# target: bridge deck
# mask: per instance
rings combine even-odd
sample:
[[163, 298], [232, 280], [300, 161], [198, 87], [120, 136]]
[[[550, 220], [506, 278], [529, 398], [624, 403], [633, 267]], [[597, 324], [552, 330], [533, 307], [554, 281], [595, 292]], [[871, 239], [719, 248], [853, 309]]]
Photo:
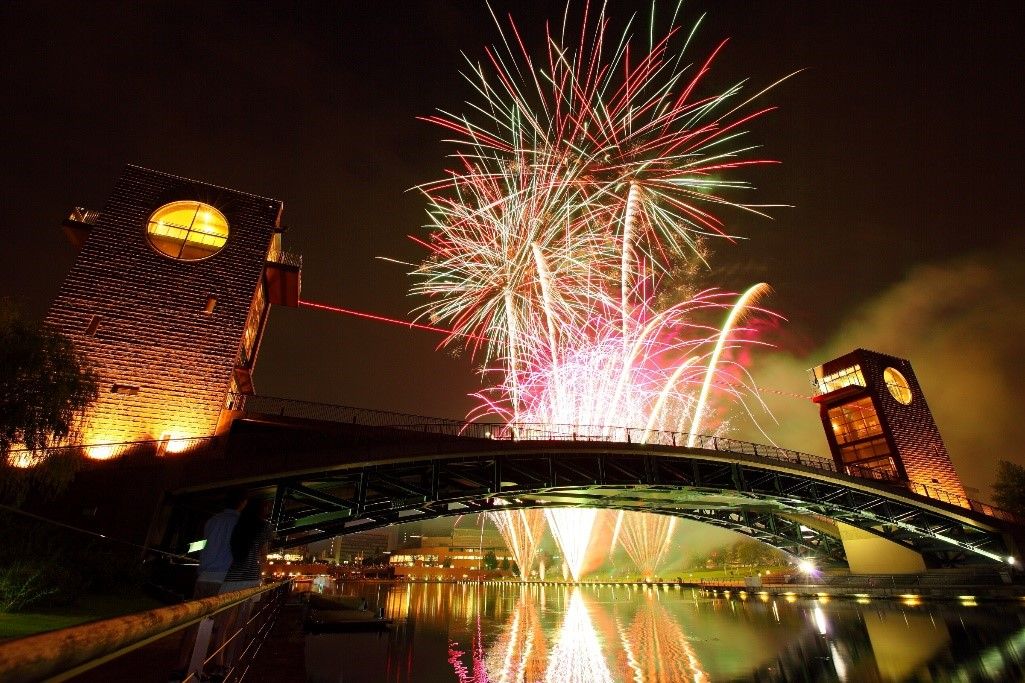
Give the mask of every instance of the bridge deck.
[[[226, 487], [242, 485], [278, 500], [274, 520], [284, 545], [308, 543], [328, 536], [418, 519], [491, 510], [502, 506], [565, 505], [638, 509], [691, 518], [737, 530], [794, 553], [823, 552], [843, 562], [842, 550], [825, 539], [815, 517], [838, 520], [903, 544], [919, 552], [936, 553], [941, 566], [977, 554], [997, 563], [1018, 550], [1010, 539], [1023, 529], [1013, 516], [980, 503], [938, 495], [935, 490], [909, 491], [902, 483], [839, 473], [830, 459], [780, 448], [719, 437], [625, 428], [471, 423], [260, 397], [244, 397], [244, 413], [227, 436], [182, 441], [123, 444], [103, 451], [123, 456], [94, 464], [82, 476], [85, 492], [71, 508], [105, 510], [110, 524], [140, 524], [151, 519], [161, 495], [170, 493], [176, 510], [187, 508], [194, 517], [205, 515]], [[181, 552], [183, 539], [165, 538], [165, 549]]]

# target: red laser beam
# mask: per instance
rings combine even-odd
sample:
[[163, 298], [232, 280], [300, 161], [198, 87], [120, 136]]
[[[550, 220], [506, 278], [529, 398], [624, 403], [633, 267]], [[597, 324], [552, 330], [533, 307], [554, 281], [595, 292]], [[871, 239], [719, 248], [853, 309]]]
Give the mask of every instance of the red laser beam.
[[299, 305], [309, 308], [343, 314], [375, 321], [389, 323], [409, 328], [425, 330], [452, 336], [466, 337], [472, 339], [482, 339], [479, 337], [438, 327], [367, 313], [332, 305], [325, 304], [299, 299]]
[[[421, 324], [369, 313], [361, 312], [341, 307], [299, 299], [299, 305], [309, 308], [344, 314], [380, 322], [385, 322], [409, 328], [420, 329], [447, 335], [460, 336], [483, 341], [482, 337], [457, 332], [448, 329]], [[762, 392], [773, 393], [782, 396], [810, 401], [812, 397], [791, 392], [762, 386], [758, 388]]]

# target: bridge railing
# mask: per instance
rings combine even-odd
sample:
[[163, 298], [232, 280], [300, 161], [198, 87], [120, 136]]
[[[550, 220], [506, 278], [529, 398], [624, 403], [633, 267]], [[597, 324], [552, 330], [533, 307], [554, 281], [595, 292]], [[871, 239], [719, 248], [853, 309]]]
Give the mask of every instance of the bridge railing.
[[961, 507], [970, 509], [988, 516], [1020, 524], [1025, 523], [1021, 517], [1011, 512], [980, 501], [951, 493], [943, 489], [916, 482], [906, 482], [907, 488], [914, 493]]
[[468, 437], [516, 441], [547, 440], [574, 441], [591, 441], [611, 443], [630, 443], [679, 447], [690, 447], [726, 453], [741, 454], [801, 465], [833, 472], [837, 470], [832, 459], [771, 445], [761, 444], [721, 436], [639, 428], [577, 425], [557, 425], [526, 423], [501, 424], [476, 422], [463, 424], [458, 434]]
[[239, 394], [231, 396], [232, 409], [243, 412], [328, 421], [361, 426], [397, 429], [442, 436], [518, 441], [537, 440], [555, 440], [639, 443], [679, 447], [689, 446], [722, 452], [738, 453], [804, 465], [835, 472], [836, 468], [832, 459], [771, 445], [759, 444], [720, 436], [628, 427], [558, 424], [470, 422], [453, 419], [440, 418], [283, 398]]
[[[629, 427], [473, 422], [291, 399], [241, 394], [232, 397], [233, 409], [245, 412], [345, 423], [359, 426], [406, 430], [439, 436], [518, 441], [539, 440], [598, 441], [614, 443], [639, 443], [679, 447], [687, 446], [727, 453], [742, 454], [838, 473], [834, 459], [789, 449], [719, 436]], [[982, 502], [953, 494], [942, 489], [915, 482], [903, 482], [884, 470], [862, 468], [851, 464], [842, 473], [859, 478], [898, 483], [914, 493], [1007, 521], [1025, 524], [1025, 520], [1010, 512]]]
[[[124, 671], [133, 667], [113, 660], [192, 626], [179, 647], [188, 663], [181, 677], [183, 681], [199, 682], [204, 668], [221, 661], [224, 681], [239, 680], [265, 638], [291, 587], [289, 581], [266, 585], [147, 611], [93, 622], [7, 641], [0, 643], [0, 680], [11, 683], [45, 680], [64, 680], [101, 666], [114, 668], [106, 680], [153, 680], [153, 662], [149, 660], [137, 670]], [[214, 620], [223, 632], [215, 635]], [[172, 668], [175, 662], [166, 662]]]
[[302, 268], [302, 255], [297, 253], [288, 252], [281, 250], [275, 252], [268, 255], [268, 261], [288, 266], [292, 266], [298, 268]]
[[[230, 408], [239, 412], [332, 422], [379, 430], [395, 430], [455, 438], [520, 441], [548, 440], [646, 444], [679, 447], [693, 447], [725, 453], [740, 454], [838, 473], [833, 459], [775, 446], [744, 441], [728, 437], [629, 427], [474, 422], [292, 399], [232, 393], [229, 398]], [[125, 455], [163, 456], [203, 452], [208, 455], [223, 455], [228, 441], [223, 435], [191, 438], [63, 446], [42, 450], [13, 450], [8, 453], [12, 463], [27, 466], [52, 454], [84, 454], [95, 460], [121, 459]], [[898, 482], [884, 472], [848, 466], [843, 473], [859, 478], [892, 481], [905, 487], [913, 493], [975, 511], [988, 516], [1024, 525], [1025, 520], [1014, 514], [983, 502], [956, 495], [942, 489], [915, 482]], [[373, 431], [375, 438], [384, 438], [384, 431]]]

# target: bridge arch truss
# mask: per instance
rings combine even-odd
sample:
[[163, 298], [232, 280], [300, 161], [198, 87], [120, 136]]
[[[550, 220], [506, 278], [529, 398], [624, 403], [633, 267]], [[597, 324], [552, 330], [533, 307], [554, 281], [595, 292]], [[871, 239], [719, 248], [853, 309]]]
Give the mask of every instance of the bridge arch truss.
[[[843, 565], [847, 561], [835, 522], [842, 522], [920, 553], [930, 567], [1002, 563], [1015, 552], [1011, 525], [974, 511], [907, 492], [890, 484], [856, 478], [800, 464], [746, 454], [699, 448], [571, 441], [488, 441], [480, 439], [451, 439], [445, 447], [434, 446], [431, 453], [334, 464], [325, 463], [268, 476], [253, 476], [223, 485], [243, 484], [274, 499], [271, 517], [280, 547], [289, 547], [405, 522], [522, 507], [584, 507], [629, 510], [676, 516], [736, 531], [799, 557], [812, 558], [823, 565]], [[178, 492], [177, 501], [210, 493], [210, 486]]]

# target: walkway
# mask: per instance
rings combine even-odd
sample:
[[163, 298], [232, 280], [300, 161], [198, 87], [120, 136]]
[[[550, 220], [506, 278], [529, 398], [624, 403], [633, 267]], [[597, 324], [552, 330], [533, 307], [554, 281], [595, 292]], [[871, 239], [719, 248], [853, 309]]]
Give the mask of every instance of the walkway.
[[[253, 674], [247, 677], [251, 681], [272, 681], [276, 683], [306, 683], [315, 679], [307, 679], [305, 664], [306, 638], [302, 626], [302, 607], [296, 602], [290, 602], [282, 610], [270, 631], [269, 635], [254, 659], [252, 666]], [[334, 683], [342, 679], [324, 679], [325, 683], [329, 680]]]

